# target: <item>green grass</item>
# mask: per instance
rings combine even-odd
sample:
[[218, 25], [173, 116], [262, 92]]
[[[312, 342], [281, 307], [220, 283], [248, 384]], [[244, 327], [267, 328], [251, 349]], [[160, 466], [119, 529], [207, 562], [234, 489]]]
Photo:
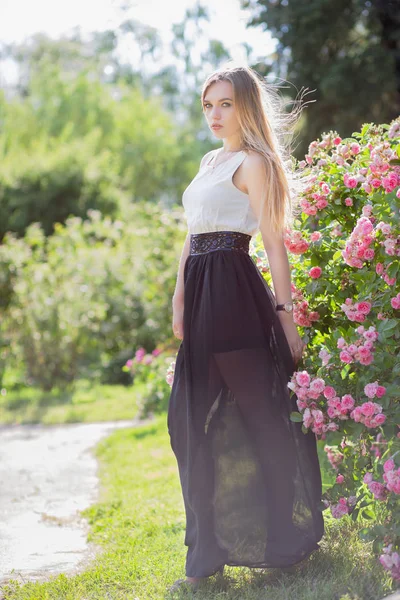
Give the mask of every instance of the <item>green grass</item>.
[[97, 446], [97, 454], [100, 461], [101, 495], [99, 503], [84, 511], [91, 524], [91, 539], [102, 549], [87, 570], [81, 574], [68, 577], [64, 575], [56, 576], [46, 583], [26, 583], [10, 582], [3, 588], [4, 600], [142, 600], [195, 598], [202, 600], [377, 600], [390, 593], [390, 579], [371, 553], [371, 546], [360, 541], [357, 536], [357, 525], [347, 518], [336, 521], [327, 519], [325, 536], [320, 543], [322, 547], [307, 560], [290, 569], [253, 570], [246, 568], [225, 567], [225, 578], [211, 577], [196, 594], [182, 590], [172, 597], [166, 590], [177, 578], [184, 577], [184, 564], [186, 549], [183, 542], [185, 529], [184, 510], [175, 458], [170, 448], [165, 413], [148, 425], [116, 431]]
[[8, 392], [4, 395], [0, 395], [0, 424], [24, 424], [33, 423], [54, 424], [78, 422], [89, 422], [132, 419], [137, 413], [137, 394], [138, 386], [108, 385], [95, 384], [87, 380], [77, 380], [71, 392], [63, 392], [56, 389], [46, 393], [34, 388], [27, 387], [17, 391]]

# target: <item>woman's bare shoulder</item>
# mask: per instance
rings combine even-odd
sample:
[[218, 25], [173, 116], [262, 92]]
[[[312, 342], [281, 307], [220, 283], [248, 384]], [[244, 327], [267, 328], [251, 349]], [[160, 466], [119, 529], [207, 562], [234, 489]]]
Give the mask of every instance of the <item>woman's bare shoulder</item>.
[[252, 166], [253, 168], [265, 164], [265, 159], [262, 155], [262, 154], [254, 150], [250, 149], [245, 151], [247, 155], [245, 161], [247, 164]]
[[243, 173], [251, 177], [258, 176], [263, 177], [265, 172], [265, 159], [259, 152], [252, 150], [245, 151], [247, 155], [243, 163]]

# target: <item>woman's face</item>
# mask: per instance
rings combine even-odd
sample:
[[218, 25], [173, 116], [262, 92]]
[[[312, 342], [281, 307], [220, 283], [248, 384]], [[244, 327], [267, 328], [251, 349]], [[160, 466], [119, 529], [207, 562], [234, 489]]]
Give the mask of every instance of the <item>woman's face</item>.
[[[216, 137], [221, 138], [228, 138], [234, 136], [240, 131], [240, 128], [233, 102], [233, 89], [230, 81], [219, 81], [211, 84], [208, 88], [204, 96], [203, 109], [208, 125]], [[216, 124], [220, 125], [219, 129], [211, 127]]]

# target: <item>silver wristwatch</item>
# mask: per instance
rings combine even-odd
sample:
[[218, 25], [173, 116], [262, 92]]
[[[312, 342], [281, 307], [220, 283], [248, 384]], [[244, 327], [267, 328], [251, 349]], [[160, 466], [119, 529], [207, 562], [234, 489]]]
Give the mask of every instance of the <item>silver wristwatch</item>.
[[277, 304], [276, 306], [276, 310], [284, 310], [288, 313], [292, 312], [293, 310], [293, 303], [290, 301], [289, 301], [282, 304]]

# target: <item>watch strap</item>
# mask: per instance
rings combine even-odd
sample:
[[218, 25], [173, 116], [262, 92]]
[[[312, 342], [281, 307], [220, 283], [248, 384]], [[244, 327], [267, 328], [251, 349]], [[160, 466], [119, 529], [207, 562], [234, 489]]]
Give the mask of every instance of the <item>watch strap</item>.
[[286, 304], [290, 304], [292, 308], [287, 312], [291, 312], [293, 309], [293, 302], [291, 301], [286, 302], [288, 303], [278, 304], [276, 306], [276, 310], [286, 310], [285, 307]]

